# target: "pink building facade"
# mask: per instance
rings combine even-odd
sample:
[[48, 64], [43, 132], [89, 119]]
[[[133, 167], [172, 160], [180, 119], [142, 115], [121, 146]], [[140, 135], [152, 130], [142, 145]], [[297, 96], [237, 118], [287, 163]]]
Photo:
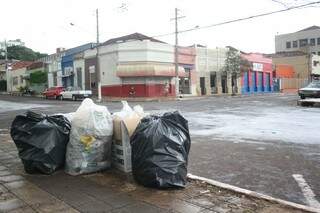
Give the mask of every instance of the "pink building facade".
[[262, 54], [258, 53], [242, 53], [241, 56], [242, 58], [247, 60], [251, 65], [251, 68], [246, 69], [242, 71], [241, 78], [241, 93], [243, 94], [258, 93], [264, 93], [273, 92], [273, 78], [272, 59], [266, 57]]

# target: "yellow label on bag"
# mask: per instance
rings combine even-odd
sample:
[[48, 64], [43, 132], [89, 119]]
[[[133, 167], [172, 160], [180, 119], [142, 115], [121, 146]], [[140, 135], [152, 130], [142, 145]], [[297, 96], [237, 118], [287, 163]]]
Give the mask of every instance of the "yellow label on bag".
[[83, 145], [84, 143], [85, 149], [86, 151], [90, 151], [89, 150], [94, 141], [96, 140], [93, 136], [89, 135], [82, 135], [81, 137], [80, 135], [80, 140]]

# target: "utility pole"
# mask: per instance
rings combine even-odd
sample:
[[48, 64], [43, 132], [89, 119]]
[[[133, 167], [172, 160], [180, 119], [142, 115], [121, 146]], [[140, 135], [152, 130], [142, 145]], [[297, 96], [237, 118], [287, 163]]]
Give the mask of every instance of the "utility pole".
[[8, 61], [8, 55], [7, 48], [7, 44], [6, 39], [4, 43], [5, 45], [5, 62], [6, 76], [7, 88], [7, 92], [9, 92], [9, 85], [11, 88], [11, 84], [9, 82], [9, 76]]
[[99, 49], [99, 18], [98, 7], [96, 10], [96, 42], [97, 44], [96, 49], [97, 47], [96, 56], [96, 74], [98, 82], [98, 89], [97, 87], [98, 93], [98, 102], [101, 102], [102, 97], [101, 96], [101, 75], [100, 70]]
[[175, 93], [177, 98], [179, 95], [179, 71], [178, 52], [178, 32], [179, 34], [178, 27], [178, 19], [183, 18], [186, 16], [182, 16], [178, 17], [178, 8], [175, 8], [175, 19], [174, 17], [175, 23], [175, 50], [174, 54], [175, 70]]
[[180, 96], [179, 95], [179, 77], [178, 56], [178, 8], [175, 8], [175, 89], [176, 97]]

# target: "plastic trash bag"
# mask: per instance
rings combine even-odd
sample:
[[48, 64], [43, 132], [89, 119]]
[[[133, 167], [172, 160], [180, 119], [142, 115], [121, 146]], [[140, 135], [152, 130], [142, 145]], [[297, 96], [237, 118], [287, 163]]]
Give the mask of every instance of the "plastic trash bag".
[[60, 168], [64, 166], [65, 160], [66, 147], [69, 140], [69, 136], [71, 125], [67, 118], [61, 115], [48, 116], [44, 114], [39, 114], [29, 111], [24, 115], [17, 115], [11, 126], [11, 136], [19, 152], [19, 156], [23, 162], [25, 171], [31, 174], [36, 173], [51, 174]]
[[185, 187], [186, 183], [188, 156], [191, 144], [187, 120], [177, 112], [166, 113], [161, 116], [152, 115], [142, 119], [131, 138], [132, 154], [132, 172], [136, 181], [141, 184], [148, 187], [164, 188], [179, 187]]
[[75, 175], [91, 173], [107, 169], [111, 166], [111, 149], [113, 130], [113, 123], [111, 115], [108, 110], [107, 107], [94, 104], [92, 100], [87, 98], [81, 104], [77, 111], [73, 114], [71, 123], [72, 125], [70, 136], [70, 141], [67, 146], [65, 171], [71, 175]]
[[134, 106], [133, 110], [126, 101], [121, 101], [123, 106], [122, 110], [118, 112], [116, 112], [112, 115], [113, 119], [114, 135], [114, 139], [119, 140], [121, 140], [121, 126], [120, 124], [122, 120], [125, 124], [127, 128], [129, 134], [129, 138], [133, 133], [134, 131], [141, 119], [147, 115], [143, 110], [143, 108], [139, 105]]

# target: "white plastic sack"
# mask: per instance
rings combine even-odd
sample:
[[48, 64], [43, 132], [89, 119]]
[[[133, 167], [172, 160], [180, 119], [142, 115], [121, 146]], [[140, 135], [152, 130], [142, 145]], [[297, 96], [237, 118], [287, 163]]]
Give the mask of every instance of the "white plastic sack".
[[116, 112], [113, 114], [113, 118], [117, 118], [124, 119], [128, 118], [132, 116], [136, 116], [137, 115], [141, 117], [144, 117], [149, 114], [145, 113], [142, 107], [143, 106], [138, 105], [134, 106], [133, 109], [131, 108], [127, 102], [128, 101], [121, 101], [121, 102], [123, 106], [122, 110], [120, 112]]
[[119, 112], [115, 112], [113, 115], [114, 132], [113, 135], [116, 140], [121, 140], [121, 124], [120, 126], [121, 121], [123, 121], [127, 128], [130, 137], [134, 131], [141, 119], [147, 115], [149, 114], [144, 113], [143, 108], [139, 105], [137, 105], [132, 109], [127, 102], [128, 101], [122, 101], [123, 107], [121, 111]]
[[134, 114], [134, 112], [127, 102], [128, 101], [121, 101], [121, 102], [123, 106], [122, 110], [120, 112], [116, 112], [112, 115], [115, 117], [118, 117], [122, 119], [123, 119], [132, 115], [133, 112]]
[[92, 100], [87, 98], [82, 102], [80, 106], [74, 114], [72, 119], [71, 126], [70, 140], [67, 146], [66, 159], [66, 165], [65, 170], [68, 174], [75, 175], [90, 173], [100, 171], [109, 168], [111, 165], [111, 149], [113, 130], [113, 123], [111, 115], [108, 110], [107, 107], [94, 104]]

